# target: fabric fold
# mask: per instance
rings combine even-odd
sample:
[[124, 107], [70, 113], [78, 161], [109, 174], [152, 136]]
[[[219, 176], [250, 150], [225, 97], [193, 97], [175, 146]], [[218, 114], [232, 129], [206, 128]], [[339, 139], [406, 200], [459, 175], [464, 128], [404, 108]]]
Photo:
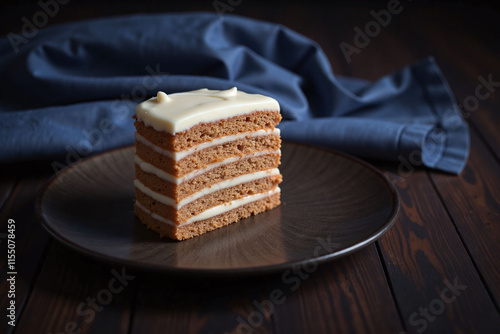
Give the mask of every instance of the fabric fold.
[[16, 53], [10, 46], [8, 38], [0, 39], [0, 76], [5, 79], [0, 82], [0, 163], [41, 159], [63, 159], [76, 152], [80, 158], [98, 152], [133, 143], [133, 127], [131, 117], [135, 105], [160, 90], [170, 93], [202, 88], [227, 89], [236, 86], [242, 91], [267, 95], [277, 99], [281, 106], [284, 120], [281, 126], [283, 138], [338, 149], [358, 156], [398, 161], [402, 157], [430, 167], [453, 173], [460, 173], [467, 160], [469, 148], [468, 130], [444, 77], [433, 59], [429, 58], [373, 82], [334, 76], [324, 52], [315, 42], [283, 26], [231, 15], [220, 16], [208, 13], [178, 13], [107, 18], [66, 24], [43, 29]]

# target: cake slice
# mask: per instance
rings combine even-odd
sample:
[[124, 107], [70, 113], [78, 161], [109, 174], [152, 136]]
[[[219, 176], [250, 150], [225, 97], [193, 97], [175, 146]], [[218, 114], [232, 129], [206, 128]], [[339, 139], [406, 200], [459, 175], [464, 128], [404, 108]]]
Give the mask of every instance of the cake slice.
[[160, 92], [154, 97], [138, 105], [134, 116], [136, 129], [135, 138], [136, 147], [135, 164], [135, 214], [146, 226], [164, 236], [177, 240], [184, 240], [230, 224], [239, 220], [275, 207], [280, 204], [280, 189], [278, 185], [283, 179], [278, 169], [281, 155], [280, 149], [281, 143], [279, 129], [275, 128], [281, 119], [279, 104], [272, 98], [256, 94], [247, 94], [234, 88], [224, 91], [203, 89], [170, 95]]

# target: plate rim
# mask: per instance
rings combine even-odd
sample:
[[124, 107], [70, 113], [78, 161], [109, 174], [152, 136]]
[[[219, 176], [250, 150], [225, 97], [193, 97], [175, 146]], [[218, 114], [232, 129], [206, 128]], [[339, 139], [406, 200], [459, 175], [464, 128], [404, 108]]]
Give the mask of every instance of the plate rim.
[[370, 245], [382, 236], [394, 225], [400, 214], [401, 206], [400, 195], [392, 182], [379, 170], [367, 162], [344, 152], [333, 149], [287, 140], [281, 142], [298, 146], [302, 146], [312, 149], [324, 151], [352, 161], [367, 169], [382, 181], [390, 193], [392, 206], [391, 211], [384, 223], [367, 238], [348, 247], [319, 256], [314, 256], [278, 264], [244, 268], [225, 269], [213, 268], [181, 268], [169, 267], [153, 264], [147, 264], [118, 258], [89, 249], [83, 247], [56, 232], [45, 219], [42, 205], [44, 196], [54, 182], [68, 172], [93, 159], [120, 151], [132, 149], [136, 145], [128, 145], [97, 153], [79, 160], [75, 163], [67, 166], [47, 179], [47, 180], [37, 194], [35, 204], [35, 212], [37, 219], [45, 230], [57, 241], [79, 253], [109, 264], [118, 264], [122, 266], [148, 272], [157, 272], [186, 276], [199, 275], [212, 276], [260, 275], [281, 272], [300, 266], [313, 260], [319, 265], [349, 255]]

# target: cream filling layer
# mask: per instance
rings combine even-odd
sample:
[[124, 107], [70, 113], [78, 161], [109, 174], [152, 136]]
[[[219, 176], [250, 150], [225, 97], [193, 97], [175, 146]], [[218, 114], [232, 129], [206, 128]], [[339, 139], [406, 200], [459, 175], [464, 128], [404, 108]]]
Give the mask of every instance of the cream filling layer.
[[216, 206], [206, 210], [201, 213], [190, 218], [185, 222], [178, 225], [171, 221], [152, 212], [143, 206], [140, 202], [136, 200], [136, 205], [142, 210], [148, 214], [153, 218], [164, 223], [174, 226], [182, 226], [190, 224], [199, 221], [205, 220], [216, 216], [229, 211], [250, 203], [278, 193], [281, 191], [279, 187], [277, 187], [270, 191], [264, 193], [260, 193], [252, 195], [236, 200]]
[[162, 179], [178, 185], [187, 180], [191, 179], [204, 173], [220, 166], [241, 160], [247, 159], [252, 157], [256, 157], [269, 154], [281, 154], [281, 150], [265, 150], [241, 156], [231, 157], [216, 163], [210, 164], [204, 169], [198, 169], [180, 177], [176, 177], [144, 161], [136, 155], [134, 157], [134, 161], [144, 172], [153, 174]]
[[247, 174], [217, 183], [209, 187], [206, 187], [191, 195], [185, 198], [178, 203], [173, 199], [153, 191], [138, 180], [134, 180], [134, 184], [140, 191], [159, 202], [173, 207], [178, 210], [185, 205], [190, 203], [202, 197], [217, 191], [244, 183], [279, 174], [280, 173], [278, 168], [256, 172]]
[[209, 142], [202, 143], [191, 148], [187, 150], [177, 152], [173, 152], [162, 148], [157, 146], [149, 141], [138, 133], [134, 134], [137, 141], [151, 148], [156, 152], [163, 155], [167, 156], [175, 161], [179, 161], [184, 158], [196, 152], [213, 146], [220, 145], [233, 141], [241, 139], [250, 138], [269, 135], [280, 135], [280, 131], [277, 127], [273, 130], [261, 130], [249, 132], [241, 133], [235, 135], [231, 135], [218, 138], [213, 140]]

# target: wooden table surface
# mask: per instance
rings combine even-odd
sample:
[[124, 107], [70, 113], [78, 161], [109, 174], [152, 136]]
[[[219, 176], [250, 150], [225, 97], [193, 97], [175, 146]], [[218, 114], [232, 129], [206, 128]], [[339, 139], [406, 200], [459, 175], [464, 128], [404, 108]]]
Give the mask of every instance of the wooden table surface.
[[[37, 220], [34, 209], [34, 199], [44, 183], [53, 173], [49, 162], [20, 163], [2, 166], [0, 186], [1, 296], [0, 333], [335, 333], [500, 333], [500, 133], [500, 86], [490, 86], [490, 95], [463, 112], [472, 134], [470, 157], [462, 175], [455, 176], [419, 167], [378, 161], [368, 161], [385, 172], [397, 187], [402, 199], [401, 216], [394, 226], [378, 241], [349, 256], [320, 266], [316, 272], [302, 275], [293, 289], [282, 281], [282, 274], [244, 278], [211, 279], [203, 277], [182, 278], [136, 271], [95, 261], [67, 248], [50, 237]], [[473, 101], [482, 78], [500, 82], [500, 12], [487, 5], [413, 2], [400, 0], [403, 10], [391, 16], [391, 22], [348, 62], [339, 47], [340, 42], [353, 44], [354, 26], [363, 27], [373, 19], [369, 11], [385, 9], [388, 2], [344, 2], [337, 4], [289, 2], [285, 5], [267, 2], [233, 1], [233, 13], [283, 24], [317, 41], [328, 55], [335, 73], [372, 80], [433, 54], [447, 78], [459, 104]], [[188, 4], [113, 2], [107, 5], [96, 2], [71, 2], [61, 7], [49, 24], [90, 17], [137, 12], [196, 10], [214, 11], [213, 2], [209, 0]], [[8, 304], [7, 229], [10, 218], [16, 221], [16, 280], [15, 293], [17, 320], [15, 328], [7, 324], [6, 313]], [[40, 9], [36, 2], [25, 2], [21, 7], [9, 6], [2, 11], [1, 33], [21, 30], [23, 15], [28, 17]], [[284, 301], [269, 308], [266, 302], [276, 287], [285, 291]]]

